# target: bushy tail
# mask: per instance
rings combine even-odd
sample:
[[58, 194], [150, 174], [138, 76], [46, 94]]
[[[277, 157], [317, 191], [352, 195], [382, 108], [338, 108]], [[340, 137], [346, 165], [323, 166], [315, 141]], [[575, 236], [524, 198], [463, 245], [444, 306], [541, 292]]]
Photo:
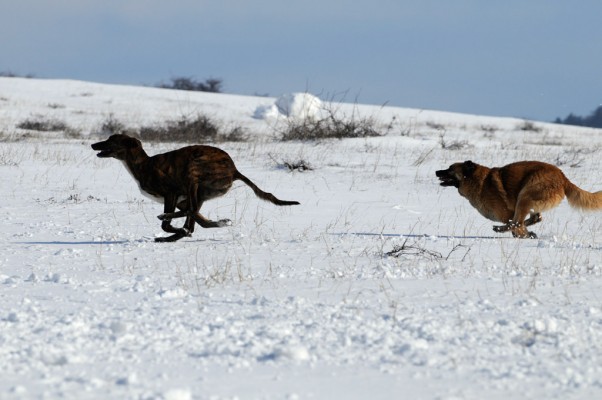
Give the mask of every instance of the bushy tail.
[[273, 194], [265, 192], [260, 189], [249, 179], [243, 175], [237, 170], [233, 178], [236, 180], [240, 180], [250, 187], [258, 197], [262, 199], [270, 202], [276, 205], [280, 206], [299, 205], [300, 203], [296, 201], [287, 201], [276, 198]]
[[579, 208], [585, 210], [595, 210], [602, 209], [602, 191], [591, 193], [580, 188], [568, 181], [565, 187], [565, 192], [567, 199], [569, 203], [572, 207]]

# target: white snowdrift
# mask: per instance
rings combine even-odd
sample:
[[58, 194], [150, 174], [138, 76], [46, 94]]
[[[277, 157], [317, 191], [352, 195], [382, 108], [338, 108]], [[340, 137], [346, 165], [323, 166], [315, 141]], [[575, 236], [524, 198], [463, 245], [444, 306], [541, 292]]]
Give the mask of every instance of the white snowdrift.
[[293, 93], [283, 95], [276, 100], [273, 104], [258, 106], [253, 116], [258, 119], [274, 119], [280, 117], [284, 117], [301, 120], [311, 118], [315, 119], [319, 117], [323, 110], [322, 101], [315, 96], [308, 93]]

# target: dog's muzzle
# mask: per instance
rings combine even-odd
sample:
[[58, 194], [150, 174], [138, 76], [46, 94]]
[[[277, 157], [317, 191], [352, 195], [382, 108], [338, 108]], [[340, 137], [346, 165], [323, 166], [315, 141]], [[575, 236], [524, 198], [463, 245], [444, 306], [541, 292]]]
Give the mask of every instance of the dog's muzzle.
[[107, 158], [112, 156], [112, 152], [111, 150], [106, 148], [105, 142], [99, 142], [91, 145], [92, 149], [99, 152], [96, 156], [102, 158]]
[[440, 181], [440, 185], [445, 187], [452, 186], [458, 188], [460, 183], [458, 179], [455, 176], [450, 170], [438, 170], [437, 172], [436, 170], [436, 175], [439, 179]]

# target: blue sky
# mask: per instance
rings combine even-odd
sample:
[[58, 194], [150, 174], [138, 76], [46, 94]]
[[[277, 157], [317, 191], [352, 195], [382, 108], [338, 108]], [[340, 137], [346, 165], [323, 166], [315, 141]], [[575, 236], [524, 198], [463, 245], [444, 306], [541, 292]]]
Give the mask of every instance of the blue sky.
[[269, 0], [169, 0], [0, 0], [0, 70], [46, 78], [68, 78], [101, 82], [152, 85], [176, 76], [189, 76], [201, 80], [211, 77], [223, 79], [224, 92], [240, 94], [267, 94], [274, 96], [297, 91], [308, 91], [324, 98], [354, 102], [548, 120], [571, 113], [587, 115], [602, 103], [602, 1], [530, 0], [485, 1], [481, 0], [311, 0], [297, 1]]

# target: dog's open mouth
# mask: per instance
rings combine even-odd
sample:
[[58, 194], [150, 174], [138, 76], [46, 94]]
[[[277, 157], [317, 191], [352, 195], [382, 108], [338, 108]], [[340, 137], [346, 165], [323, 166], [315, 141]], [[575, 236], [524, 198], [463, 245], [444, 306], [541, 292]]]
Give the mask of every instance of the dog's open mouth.
[[113, 152], [109, 149], [105, 148], [109, 146], [102, 146], [106, 143], [102, 142], [100, 142], [91, 145], [92, 149], [98, 151], [97, 157], [104, 158], [112, 157]]
[[452, 186], [458, 188], [460, 183], [458, 179], [454, 176], [450, 174], [447, 170], [441, 170], [436, 172], [436, 176], [438, 177], [440, 181], [440, 185], [445, 187]]
[[97, 157], [103, 158], [107, 158], [112, 156], [112, 152], [109, 150], [103, 150], [105, 151], [100, 151], [97, 155]]
[[450, 186], [458, 187], [459, 185], [459, 183], [457, 179], [453, 178], [446, 178], [440, 177], [440, 185], [445, 187]]

